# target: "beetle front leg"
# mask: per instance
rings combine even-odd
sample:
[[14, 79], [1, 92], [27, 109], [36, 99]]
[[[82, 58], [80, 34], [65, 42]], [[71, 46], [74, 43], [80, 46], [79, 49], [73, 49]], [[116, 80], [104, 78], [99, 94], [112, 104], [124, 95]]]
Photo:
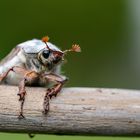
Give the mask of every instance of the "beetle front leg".
[[[24, 118], [23, 114], [22, 116], [23, 112], [23, 106], [24, 104], [26, 91], [25, 90], [26, 79], [25, 78], [20, 82], [19, 87], [19, 91], [18, 95], [20, 96], [19, 101], [21, 101], [20, 114], [19, 113], [20, 118]], [[24, 78], [24, 76], [28, 71], [27, 70], [17, 66], [14, 66], [8, 70], [1, 75], [0, 76], [0, 82], [4, 81], [7, 77], [9, 73], [10, 71], [11, 73], [11, 71], [16, 73], [17, 74], [23, 75]]]
[[25, 100], [26, 90], [25, 91], [25, 86], [28, 85], [36, 84], [37, 83], [39, 78], [39, 74], [34, 71], [28, 71], [25, 75], [22, 81], [20, 82], [19, 87], [19, 91], [18, 96], [19, 94], [19, 100], [21, 103], [20, 108], [19, 119], [25, 118], [24, 117], [23, 112], [23, 108]]
[[60, 91], [67, 80], [67, 78], [63, 76], [61, 76], [54, 74], [48, 74], [44, 76], [46, 77], [45, 78], [50, 81], [56, 82], [56, 86], [55, 84], [52, 88], [47, 89], [47, 90], [46, 94], [44, 98], [44, 102], [43, 105], [44, 109], [43, 113], [46, 114], [48, 113], [49, 109], [49, 101], [54, 95], [56, 97], [58, 93], [59, 91], [60, 93]]
[[34, 71], [30, 71], [20, 67], [16, 66], [15, 66], [11, 68], [6, 72], [4, 73], [0, 76], [0, 82], [4, 81], [8, 75], [10, 71], [12, 71], [16, 73], [17, 74], [19, 74], [23, 76], [23, 80], [19, 83], [19, 94], [18, 92], [19, 98], [20, 103], [21, 101], [20, 109], [19, 118], [24, 118], [23, 113], [23, 107], [24, 105], [26, 92], [25, 87], [26, 85], [30, 85], [35, 84], [37, 83], [39, 78], [39, 74]]
[[25, 78], [20, 82], [19, 87], [19, 93], [16, 95], [19, 95], [19, 101], [21, 102], [19, 115], [18, 118], [20, 119], [24, 118], [23, 111], [23, 107], [24, 105], [26, 92], [25, 87], [26, 82], [27, 82]]

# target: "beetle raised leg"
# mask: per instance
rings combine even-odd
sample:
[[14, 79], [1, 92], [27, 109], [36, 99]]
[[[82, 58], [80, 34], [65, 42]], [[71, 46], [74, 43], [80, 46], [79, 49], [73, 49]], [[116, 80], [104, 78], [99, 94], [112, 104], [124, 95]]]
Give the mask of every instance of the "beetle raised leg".
[[67, 80], [67, 78], [66, 77], [54, 74], [47, 74], [46, 73], [45, 78], [50, 81], [56, 82], [56, 86], [55, 84], [52, 88], [47, 89], [47, 90], [46, 94], [44, 98], [44, 102], [43, 105], [44, 109], [43, 113], [46, 114], [48, 113], [49, 109], [49, 101], [54, 95], [56, 97], [58, 93], [58, 91], [59, 93], [62, 87], [65, 83]]

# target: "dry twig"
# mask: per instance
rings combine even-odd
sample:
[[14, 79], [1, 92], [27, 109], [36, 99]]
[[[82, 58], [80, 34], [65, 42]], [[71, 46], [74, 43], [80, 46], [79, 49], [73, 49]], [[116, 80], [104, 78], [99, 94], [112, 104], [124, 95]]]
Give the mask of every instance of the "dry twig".
[[27, 118], [19, 121], [17, 118], [19, 106], [18, 97], [16, 94], [18, 90], [17, 87], [11, 86], [7, 86], [1, 85], [0, 88], [0, 132], [17, 132], [24, 133], [28, 132], [35, 133], [39, 133], [64, 134], [89, 135], [140, 135], [140, 91], [130, 90], [113, 89], [91, 88], [64, 88], [57, 98], [53, 98], [50, 103], [50, 113], [45, 117], [42, 113], [42, 106], [43, 100], [45, 93], [45, 88], [27, 88], [27, 92], [26, 101], [24, 108], [24, 114]]

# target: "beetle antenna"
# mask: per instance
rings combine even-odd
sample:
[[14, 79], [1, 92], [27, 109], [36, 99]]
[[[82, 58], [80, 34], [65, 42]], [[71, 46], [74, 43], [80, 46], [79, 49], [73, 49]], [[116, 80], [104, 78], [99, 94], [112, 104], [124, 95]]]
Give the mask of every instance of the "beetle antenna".
[[47, 44], [48, 40], [49, 42], [49, 38], [50, 37], [46, 36], [42, 38], [42, 41], [46, 44], [46, 48], [51, 51], [54, 52], [59, 55], [63, 55], [63, 52], [55, 51], [50, 48], [49, 47]]
[[64, 54], [67, 54], [67, 52], [81, 52], [81, 49], [79, 45], [75, 44], [71, 46], [73, 47], [72, 48], [67, 50], [63, 51]]
[[49, 42], [49, 38], [50, 37], [46, 36], [42, 38], [42, 41], [46, 44], [46, 48], [48, 48], [48, 50], [51, 50], [47, 44], [48, 40]]

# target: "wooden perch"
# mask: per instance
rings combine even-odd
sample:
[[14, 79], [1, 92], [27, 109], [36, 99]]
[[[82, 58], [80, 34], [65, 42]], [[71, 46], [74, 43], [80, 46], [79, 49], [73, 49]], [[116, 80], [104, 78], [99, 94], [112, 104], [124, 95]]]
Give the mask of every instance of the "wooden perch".
[[50, 113], [46, 116], [42, 115], [42, 106], [43, 100], [45, 93], [45, 88], [27, 88], [27, 93], [26, 100], [24, 108], [24, 114], [26, 119], [21, 120], [17, 119], [20, 104], [19, 103], [17, 93], [19, 88], [12, 86], [6, 86], [2, 85], [0, 88], [0, 131], [3, 132], [37, 133], [52, 134], [65, 134], [88, 135], [136, 135], [140, 135], [140, 91], [132, 90], [113, 89], [93, 88], [64, 88], [60, 94], [55, 98], [52, 99], [50, 103]]

